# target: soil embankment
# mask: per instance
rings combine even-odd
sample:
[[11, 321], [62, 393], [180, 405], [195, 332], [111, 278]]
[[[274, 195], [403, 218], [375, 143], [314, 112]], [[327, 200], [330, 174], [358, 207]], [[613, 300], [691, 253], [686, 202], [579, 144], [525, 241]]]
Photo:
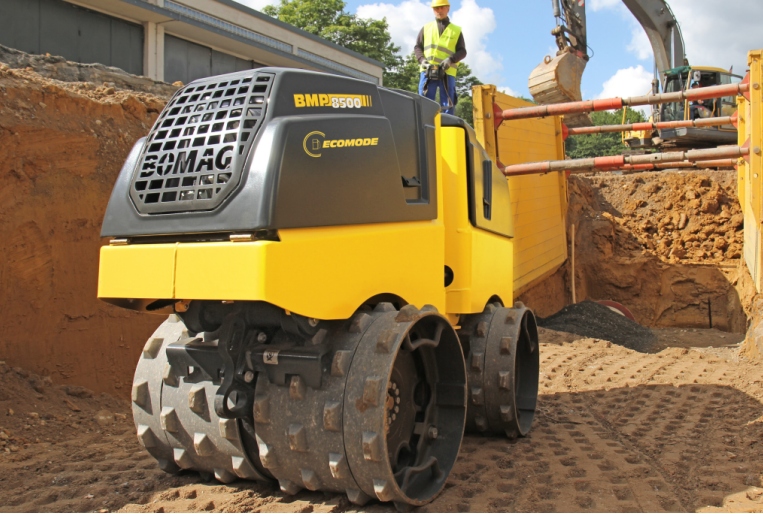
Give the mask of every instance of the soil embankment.
[[[652, 327], [711, 328], [737, 333], [745, 333], [756, 292], [741, 257], [743, 242], [743, 218], [736, 195], [736, 172], [732, 170], [672, 171], [623, 175], [601, 174], [590, 176], [571, 176], [569, 182], [568, 235], [575, 226], [576, 299], [614, 300], [627, 306], [641, 324]], [[524, 294], [521, 299], [545, 318], [571, 302], [571, 265], [570, 261], [547, 281]], [[563, 296], [547, 294], [549, 290], [565, 292]]]
[[31, 68], [13, 69], [0, 63], [0, 252], [0, 299], [3, 333], [0, 339], [0, 357], [59, 382], [75, 384], [127, 397], [136, 360], [146, 338], [160, 321], [150, 316], [136, 314], [101, 303], [96, 298], [100, 224], [110, 193], [124, 159], [135, 142], [147, 133], [167, 98], [117, 88], [113, 84], [97, 85], [85, 82], [66, 82], [44, 78]]

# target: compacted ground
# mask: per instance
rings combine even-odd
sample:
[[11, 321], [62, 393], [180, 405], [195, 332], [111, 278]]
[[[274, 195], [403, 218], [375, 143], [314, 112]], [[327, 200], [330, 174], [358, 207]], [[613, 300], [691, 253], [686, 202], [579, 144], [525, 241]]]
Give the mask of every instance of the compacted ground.
[[[530, 436], [514, 441], [496, 437], [466, 436], [459, 458], [441, 496], [420, 511], [589, 511], [763, 511], [763, 374], [759, 367], [740, 358], [738, 345], [728, 339], [732, 335], [708, 330], [675, 330], [659, 335], [661, 342], [674, 346], [654, 353], [637, 352], [605, 341], [541, 329], [541, 365], [539, 407]], [[92, 511], [159, 512], [188, 511], [341, 512], [345, 511], [394, 512], [392, 505], [370, 504], [360, 510], [341, 495], [305, 492], [289, 497], [272, 485], [241, 482], [225, 485], [203, 482], [195, 472], [173, 476], [162, 473], [136, 439], [128, 403], [105, 395], [94, 395], [84, 388], [60, 386], [21, 369], [0, 365], [0, 511]], [[718, 345], [705, 348], [685, 348], [700, 339], [706, 346], [715, 339]]]

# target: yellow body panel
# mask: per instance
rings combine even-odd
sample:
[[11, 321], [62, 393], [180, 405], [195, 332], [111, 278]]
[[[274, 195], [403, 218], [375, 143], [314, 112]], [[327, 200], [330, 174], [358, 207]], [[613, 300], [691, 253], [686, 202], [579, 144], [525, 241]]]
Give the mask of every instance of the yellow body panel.
[[[106, 247], [102, 248], [99, 281], [99, 297], [104, 299], [129, 298], [248, 301], [265, 301], [299, 314], [320, 319], [346, 319], [366, 300], [378, 294], [393, 293], [418, 306], [431, 303], [444, 312], [445, 304], [443, 286], [443, 227], [434, 221], [305, 229], [279, 230], [280, 242], [263, 241], [228, 243], [186, 243]], [[150, 277], [142, 272], [152, 268]], [[161, 288], [153, 283], [161, 279]]]
[[[515, 232], [513, 260], [513, 294], [517, 296], [559, 268], [567, 259], [567, 246], [565, 220], [567, 205], [566, 177], [563, 173], [555, 172], [546, 174], [513, 177], [508, 180], [510, 190]], [[561, 130], [561, 121], [559, 117], [503, 122], [496, 132], [493, 121], [493, 103], [497, 103], [501, 109], [530, 106], [534, 104], [498, 92], [494, 86], [476, 86], [473, 91], [475, 111], [475, 130], [480, 141], [493, 158], [505, 165], [539, 161], [565, 159]]]
[[462, 128], [445, 127], [440, 130], [444, 196], [450, 200], [444, 205], [445, 233], [445, 264], [453, 270], [454, 280], [446, 289], [447, 312], [464, 314], [482, 312], [486, 304], [495, 296], [499, 297], [505, 305], [513, 305], [512, 283], [513, 263], [513, 246], [512, 239], [475, 228], [469, 222], [466, 167], [465, 134]]
[[98, 298], [149, 298], [153, 299], [162, 298], [173, 298], [176, 245], [112, 246], [103, 246], [100, 251], [100, 258], [98, 288]]
[[[740, 145], [748, 144], [751, 150], [748, 161], [738, 169], [744, 186], [739, 188], [740, 201], [744, 212], [744, 257], [758, 292], [763, 291], [763, 234], [760, 227], [763, 222], [763, 155], [760, 150], [763, 146], [763, 88], [750, 88], [750, 101], [742, 99], [739, 102], [740, 123], [738, 132]], [[763, 50], [749, 52], [750, 84], [763, 84]]]

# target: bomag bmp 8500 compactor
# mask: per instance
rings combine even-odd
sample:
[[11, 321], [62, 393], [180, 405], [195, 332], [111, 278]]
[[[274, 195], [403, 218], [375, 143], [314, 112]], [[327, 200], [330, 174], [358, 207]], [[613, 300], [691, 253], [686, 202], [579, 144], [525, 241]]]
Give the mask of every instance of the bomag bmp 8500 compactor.
[[344, 492], [357, 505], [375, 499], [413, 506], [428, 503], [440, 492], [457, 457], [464, 430], [522, 436], [530, 430], [538, 392], [539, 352], [535, 316], [521, 304], [512, 304], [512, 216], [507, 181], [461, 119], [439, 114], [437, 105], [416, 95], [383, 89], [363, 81], [303, 71], [267, 68], [195, 81], [176, 92], [147, 137], [137, 143], [125, 163], [108, 205], [101, 235], [113, 238], [101, 253], [98, 297], [119, 307], [170, 315], [145, 344], [135, 375], [131, 400], [139, 439], [165, 471], [193, 470], [227, 483], [236, 479], [276, 480], [284, 492], [293, 494], [302, 489]]

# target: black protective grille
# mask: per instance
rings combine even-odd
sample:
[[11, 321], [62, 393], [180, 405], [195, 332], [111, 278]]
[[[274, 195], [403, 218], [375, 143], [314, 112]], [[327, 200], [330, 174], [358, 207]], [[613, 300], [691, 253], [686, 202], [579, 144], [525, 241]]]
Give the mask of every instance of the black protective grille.
[[248, 71], [196, 81], [178, 92], [165, 108], [150, 133], [131, 185], [131, 196], [139, 212], [147, 214], [209, 210], [218, 206], [239, 184], [244, 162], [264, 116], [274, 75]]

